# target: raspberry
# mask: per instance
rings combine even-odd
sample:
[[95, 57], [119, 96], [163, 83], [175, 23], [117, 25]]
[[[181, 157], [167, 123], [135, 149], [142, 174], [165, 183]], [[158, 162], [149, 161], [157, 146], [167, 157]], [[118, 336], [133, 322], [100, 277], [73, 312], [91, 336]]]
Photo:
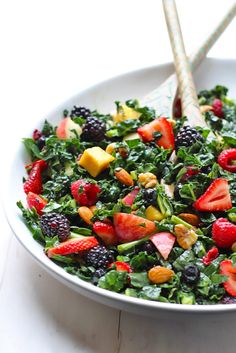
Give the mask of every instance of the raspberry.
[[84, 126], [82, 131], [81, 138], [82, 139], [85, 141], [95, 142], [99, 142], [105, 139], [106, 129], [105, 123], [95, 117], [88, 117], [86, 122]]
[[58, 237], [61, 242], [66, 240], [69, 237], [70, 233], [70, 223], [69, 221], [64, 215], [55, 213], [49, 213], [43, 215], [40, 220], [40, 226], [44, 235], [50, 237], [58, 236]]
[[33, 133], [33, 137], [34, 141], [40, 140], [38, 139], [41, 138], [43, 134], [38, 130], [36, 128]]
[[176, 149], [177, 150], [181, 147], [189, 147], [193, 145], [194, 143], [198, 141], [203, 142], [204, 140], [200, 133], [194, 128], [189, 126], [183, 126], [179, 131], [176, 137], [175, 143]]
[[216, 98], [217, 99], [214, 99], [212, 106], [212, 110], [215, 115], [220, 118], [224, 118], [224, 113], [222, 107], [223, 109], [223, 104], [221, 100]]
[[71, 111], [71, 115], [70, 113], [71, 118], [77, 117], [81, 117], [85, 119], [86, 119], [91, 115], [91, 111], [87, 108], [83, 106], [78, 106], [74, 105], [73, 109]]
[[81, 179], [76, 181], [71, 184], [71, 192], [75, 200], [82, 206], [90, 206], [94, 205], [97, 201], [97, 197], [100, 191], [101, 191], [100, 187], [96, 184], [87, 182], [83, 179]]
[[107, 268], [108, 265], [114, 261], [114, 259], [112, 253], [106, 247], [102, 246], [97, 246], [88, 251], [86, 258], [86, 262], [88, 266], [92, 266], [97, 269], [102, 268]]

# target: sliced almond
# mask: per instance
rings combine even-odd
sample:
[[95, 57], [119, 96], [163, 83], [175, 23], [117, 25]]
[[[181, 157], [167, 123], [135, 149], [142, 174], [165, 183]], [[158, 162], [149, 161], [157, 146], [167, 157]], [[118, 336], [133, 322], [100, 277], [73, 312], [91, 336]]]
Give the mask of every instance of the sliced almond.
[[160, 266], [155, 266], [148, 271], [148, 277], [151, 282], [155, 284], [159, 284], [167, 282], [171, 280], [174, 275], [174, 271], [168, 268]]
[[182, 219], [186, 222], [192, 225], [197, 227], [197, 225], [198, 227], [200, 223], [200, 219], [199, 216], [195, 215], [196, 214], [186, 213], [182, 213], [177, 216]]
[[94, 214], [93, 213], [89, 208], [85, 206], [82, 206], [78, 208], [78, 211], [79, 215], [84, 221], [86, 223], [89, 225], [91, 225], [94, 223], [91, 220]]
[[115, 175], [118, 180], [123, 184], [127, 186], [133, 186], [134, 184], [134, 182], [131, 176], [125, 169], [121, 168], [117, 168], [115, 171]]

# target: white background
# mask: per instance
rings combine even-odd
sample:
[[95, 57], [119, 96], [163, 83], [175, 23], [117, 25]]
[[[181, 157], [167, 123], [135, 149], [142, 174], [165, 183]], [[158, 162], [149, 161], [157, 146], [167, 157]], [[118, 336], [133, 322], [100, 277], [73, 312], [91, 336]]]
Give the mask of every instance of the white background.
[[[19, 139], [23, 135], [26, 122], [42, 117], [56, 105], [82, 89], [104, 79], [132, 70], [172, 60], [171, 52], [162, 10], [161, 0], [66, 0], [28, 1], [6, 0], [0, 4], [0, 32], [1, 44], [0, 48], [1, 138], [1, 173], [4, 173], [4, 161], [12, 155], [11, 141]], [[191, 337], [187, 337], [185, 342], [172, 341], [168, 322], [160, 322], [139, 316], [122, 313], [119, 329], [119, 312], [95, 303], [76, 294], [51, 278], [37, 265], [15, 240], [1, 212], [0, 253], [0, 353], [38, 352], [43, 353], [81, 352], [126, 353], [157, 352], [166, 353], [187, 352], [186, 344], [191, 346]], [[192, 0], [177, 0], [181, 23], [188, 54], [199, 45], [207, 34], [215, 25], [232, 1]], [[221, 38], [210, 53], [211, 56], [236, 58], [235, 42], [236, 38], [236, 19]], [[235, 350], [226, 344], [234, 339], [224, 334], [222, 338], [222, 346], [214, 349], [214, 353], [233, 353]], [[215, 338], [204, 335], [204, 341], [191, 350], [202, 353], [208, 352], [208, 345]], [[177, 329], [177, 324], [172, 323], [171, 330]], [[196, 335], [201, 335], [200, 328], [196, 328]]]

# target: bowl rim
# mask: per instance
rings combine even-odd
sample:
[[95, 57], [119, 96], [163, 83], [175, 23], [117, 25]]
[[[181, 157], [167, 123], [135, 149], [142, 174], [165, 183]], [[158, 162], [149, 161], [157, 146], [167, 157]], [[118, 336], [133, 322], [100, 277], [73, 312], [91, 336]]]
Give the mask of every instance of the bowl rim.
[[[28, 243], [23, 240], [23, 238], [18, 235], [18, 231], [16, 225], [20, 223], [25, 225], [25, 231], [31, 235], [20, 214], [16, 214], [12, 206], [7, 201], [8, 190], [10, 190], [11, 186], [9, 181], [12, 173], [14, 170], [14, 163], [20, 151], [19, 146], [19, 141], [17, 141], [17, 150], [10, 157], [6, 170], [5, 179], [7, 187], [3, 189], [3, 208], [6, 218], [11, 229], [17, 239], [39, 264], [52, 275], [74, 289], [79, 288], [83, 291], [90, 293], [94, 300], [103, 301], [103, 304], [107, 298], [111, 302], [118, 302], [124, 304], [127, 308], [127, 305], [135, 306], [136, 308], [152, 310], [159, 311], [177, 312], [189, 314], [194, 313], [198, 314], [205, 313], [216, 313], [232, 312], [236, 310], [236, 305], [234, 304], [191, 305], [160, 302], [131, 297], [104, 289], [98, 287], [75, 276], [68, 273], [61, 267], [49, 259], [45, 255], [43, 251], [39, 254], [30, 247]], [[81, 94], [87, 94], [91, 90], [96, 89], [113, 81], [137, 74], [143, 72], [150, 70], [160, 70], [174, 65], [172, 64], [174, 63], [168, 62], [157, 65], [149, 66], [126, 72], [97, 83], [81, 90], [72, 96], [69, 97], [46, 114], [45, 117], [52, 115], [56, 111], [61, 109], [66, 105], [68, 101], [74, 99]], [[236, 66], [236, 59], [228, 59], [211, 57], [204, 60], [211, 62], [211, 61], [218, 62], [221, 64], [234, 63]], [[29, 136], [33, 128], [30, 125], [28, 134], [25, 135]], [[38, 125], [43, 119], [42, 119], [35, 121]], [[37, 243], [32, 236], [30, 239]], [[39, 244], [41, 248], [43, 247]]]

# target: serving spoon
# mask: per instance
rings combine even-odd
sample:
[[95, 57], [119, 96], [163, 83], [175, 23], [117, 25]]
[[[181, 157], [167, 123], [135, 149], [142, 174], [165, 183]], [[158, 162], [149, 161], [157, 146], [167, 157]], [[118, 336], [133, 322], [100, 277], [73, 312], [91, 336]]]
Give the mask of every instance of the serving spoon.
[[186, 54], [180, 25], [176, 5], [174, 0], [163, 0], [163, 6], [171, 44], [174, 60], [175, 67], [178, 83], [179, 92], [181, 100], [182, 114], [187, 117], [187, 124], [194, 127], [195, 126], [208, 127], [205, 120], [201, 113], [199, 105], [195, 86], [192, 74], [190, 65]]
[[[154, 108], [158, 114], [164, 116], [168, 117], [172, 117], [173, 113], [173, 109], [178, 90], [178, 82], [176, 74], [174, 73], [157, 88], [148, 94], [140, 100], [141, 104], [147, 106]], [[208, 52], [236, 15], [236, 3], [234, 3], [228, 10], [218, 24], [209, 35], [205, 40], [203, 44], [191, 55], [189, 60], [190, 64], [191, 70], [195, 70], [206, 56]]]

